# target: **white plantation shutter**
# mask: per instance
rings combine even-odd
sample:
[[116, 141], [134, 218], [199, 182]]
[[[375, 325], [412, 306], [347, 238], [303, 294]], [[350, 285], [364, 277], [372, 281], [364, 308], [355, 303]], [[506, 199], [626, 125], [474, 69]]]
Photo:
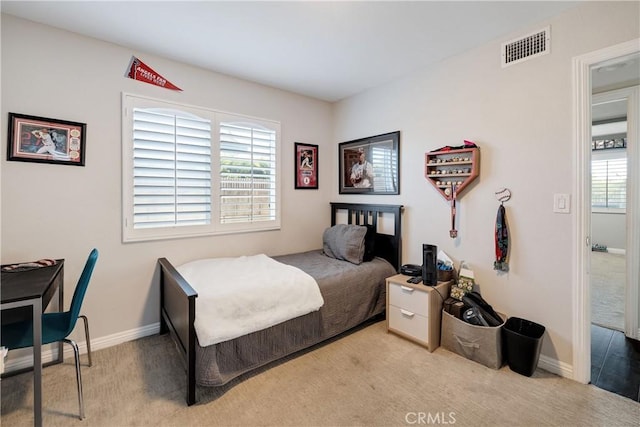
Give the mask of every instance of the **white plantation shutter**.
[[144, 228], [209, 224], [211, 220], [211, 124], [209, 120], [178, 111], [134, 108], [133, 113], [133, 136], [134, 212], [133, 216], [134, 228]]
[[280, 123], [229, 114], [127, 94], [123, 94], [123, 242], [278, 229], [280, 225], [278, 165], [279, 161], [278, 142], [280, 131]]
[[219, 123], [220, 135], [220, 218], [221, 224], [230, 223], [272, 221], [276, 220], [276, 131], [262, 126], [249, 123], [223, 121]]
[[605, 159], [592, 159], [592, 208], [626, 209], [627, 162], [625, 157], [621, 158]]

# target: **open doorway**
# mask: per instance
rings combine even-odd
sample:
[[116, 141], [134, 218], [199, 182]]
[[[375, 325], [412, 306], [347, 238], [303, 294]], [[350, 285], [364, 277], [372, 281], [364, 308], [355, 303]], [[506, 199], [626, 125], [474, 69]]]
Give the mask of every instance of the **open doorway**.
[[591, 384], [640, 402], [640, 342], [626, 337], [637, 338], [638, 288], [637, 280], [633, 281], [630, 267], [637, 264], [629, 263], [627, 247], [633, 243], [628, 234], [639, 231], [628, 223], [633, 216], [633, 193], [628, 194], [628, 168], [637, 169], [638, 161], [628, 153], [637, 151], [638, 141], [634, 133], [638, 126], [637, 112], [631, 102], [637, 103], [640, 80], [640, 53], [635, 53], [594, 65], [591, 71], [592, 98], [591, 123], [590, 157], [591, 253], [589, 264], [590, 313], [591, 325]]
[[[599, 67], [613, 65], [625, 60], [630, 56], [639, 54], [640, 38], [627, 41], [573, 58], [574, 104], [575, 129], [574, 140], [576, 173], [575, 188], [576, 210], [575, 223], [573, 301], [572, 307], [573, 319], [573, 360], [572, 373], [573, 379], [586, 384], [592, 382], [592, 372], [591, 293], [590, 284], [592, 245], [591, 236], [592, 231], [591, 180], [592, 86], [593, 70]], [[640, 278], [640, 170], [640, 148], [637, 143], [640, 139], [640, 130], [637, 124], [628, 123], [627, 159], [629, 163], [627, 182], [626, 230], [627, 236], [625, 254], [626, 267], [625, 310], [625, 329], [637, 339], [640, 327], [638, 316], [640, 309], [640, 299], [638, 285]], [[627, 106], [627, 115], [639, 118], [639, 102], [637, 90], [631, 97]], [[610, 90], [619, 89], [619, 86], [606, 88]]]
[[[627, 203], [627, 146], [628, 142], [627, 129], [627, 105], [633, 88], [625, 88], [603, 92], [598, 92], [602, 79], [592, 78], [594, 93], [592, 99], [591, 179], [591, 233], [592, 251], [590, 264], [591, 312], [591, 324], [617, 331], [625, 332], [626, 277]], [[640, 67], [639, 57], [626, 62], [630, 75], [635, 72], [634, 62]], [[622, 81], [635, 83], [633, 75], [624, 76]], [[593, 75], [603, 74], [602, 67], [593, 69]]]
[[[637, 50], [631, 53], [593, 64], [591, 68], [591, 137], [586, 140], [590, 146], [585, 150], [589, 173], [590, 191], [588, 200], [590, 212], [588, 233], [592, 249], [589, 260], [591, 299], [591, 322], [615, 330], [623, 331], [626, 337], [638, 339], [640, 326], [637, 318], [640, 310], [638, 262], [640, 247], [640, 230], [638, 226], [640, 215], [640, 194], [638, 170], [640, 166], [640, 114], [638, 107], [640, 92], [640, 54]], [[603, 301], [610, 305], [602, 307]]]

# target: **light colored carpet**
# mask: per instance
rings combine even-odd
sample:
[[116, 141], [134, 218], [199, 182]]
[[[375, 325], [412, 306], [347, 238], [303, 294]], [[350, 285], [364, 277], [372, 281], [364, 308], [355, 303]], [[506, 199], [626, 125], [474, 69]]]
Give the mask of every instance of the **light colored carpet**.
[[625, 270], [625, 255], [592, 251], [591, 256], [591, 313], [592, 323], [606, 328], [624, 331], [625, 279], [626, 275]]
[[[440, 424], [469, 426], [637, 426], [640, 419], [640, 403], [592, 386], [561, 378], [538, 369], [532, 377], [524, 377], [505, 368], [492, 370], [441, 348], [432, 353], [406, 340], [386, 332], [385, 322], [377, 322], [336, 340], [220, 388], [198, 388], [199, 403], [191, 407], [186, 407], [184, 372], [169, 336], [153, 336], [95, 352], [93, 368], [83, 367], [87, 419], [82, 422], [74, 418], [77, 408], [73, 360], [44, 369], [44, 425], [49, 426], [290, 426], [390, 426]], [[1, 424], [8, 426], [32, 426], [32, 378], [29, 373], [2, 380]]]

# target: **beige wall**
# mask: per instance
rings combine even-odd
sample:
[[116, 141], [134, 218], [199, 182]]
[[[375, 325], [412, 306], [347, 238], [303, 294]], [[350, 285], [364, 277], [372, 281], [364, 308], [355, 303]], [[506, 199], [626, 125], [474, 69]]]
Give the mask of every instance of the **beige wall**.
[[[405, 204], [404, 262], [421, 263], [421, 243], [435, 244], [458, 262], [465, 259], [474, 270], [483, 296], [500, 312], [542, 323], [548, 330], [542, 353], [550, 359], [559, 360], [563, 369], [569, 370], [572, 363], [572, 293], [575, 208], [570, 215], [553, 213], [553, 193], [573, 193], [575, 186], [573, 139], [572, 57], [640, 37], [638, 2], [596, 3], [588, 2], [549, 21], [527, 28], [464, 54], [449, 59], [430, 69], [343, 101], [336, 105], [335, 139], [339, 141], [401, 129], [401, 195], [383, 201]], [[461, 194], [457, 212], [458, 239], [450, 239], [450, 207], [423, 176], [424, 153], [446, 145], [461, 145], [464, 139], [475, 141], [481, 148], [481, 176]], [[500, 43], [551, 24], [551, 54], [502, 69], [500, 65]], [[512, 199], [505, 204], [511, 237], [509, 274], [500, 274], [493, 270], [494, 252], [494, 225], [499, 204], [493, 193], [503, 187], [511, 189]]]
[[[87, 255], [92, 247], [100, 249], [100, 257], [83, 307], [90, 320], [93, 340], [150, 325], [159, 321], [159, 293], [152, 281], [157, 257], [165, 256], [177, 264], [200, 257], [260, 253], [279, 254], [321, 247], [322, 230], [330, 221], [328, 203], [331, 193], [327, 176], [320, 173], [320, 190], [294, 190], [294, 141], [320, 145], [320, 164], [330, 165], [334, 158], [331, 140], [331, 104], [206, 71], [151, 55], [3, 15], [2, 20], [2, 116], [0, 141], [6, 141], [8, 111], [87, 123], [86, 167], [79, 167], [6, 161], [6, 150], [2, 150], [2, 263], [49, 258], [65, 258], [65, 283], [67, 305]], [[122, 91], [280, 121], [282, 132], [282, 230], [248, 234], [123, 244], [121, 239], [121, 96]], [[137, 56], [184, 91], [175, 92], [124, 78], [132, 54]]]

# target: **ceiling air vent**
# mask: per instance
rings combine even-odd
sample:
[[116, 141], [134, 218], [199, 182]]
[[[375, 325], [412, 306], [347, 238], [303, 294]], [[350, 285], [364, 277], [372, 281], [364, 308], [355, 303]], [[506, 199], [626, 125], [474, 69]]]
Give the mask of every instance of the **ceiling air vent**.
[[532, 58], [544, 55], [550, 52], [550, 26], [539, 30], [522, 37], [506, 42], [502, 44], [501, 59], [503, 68]]

